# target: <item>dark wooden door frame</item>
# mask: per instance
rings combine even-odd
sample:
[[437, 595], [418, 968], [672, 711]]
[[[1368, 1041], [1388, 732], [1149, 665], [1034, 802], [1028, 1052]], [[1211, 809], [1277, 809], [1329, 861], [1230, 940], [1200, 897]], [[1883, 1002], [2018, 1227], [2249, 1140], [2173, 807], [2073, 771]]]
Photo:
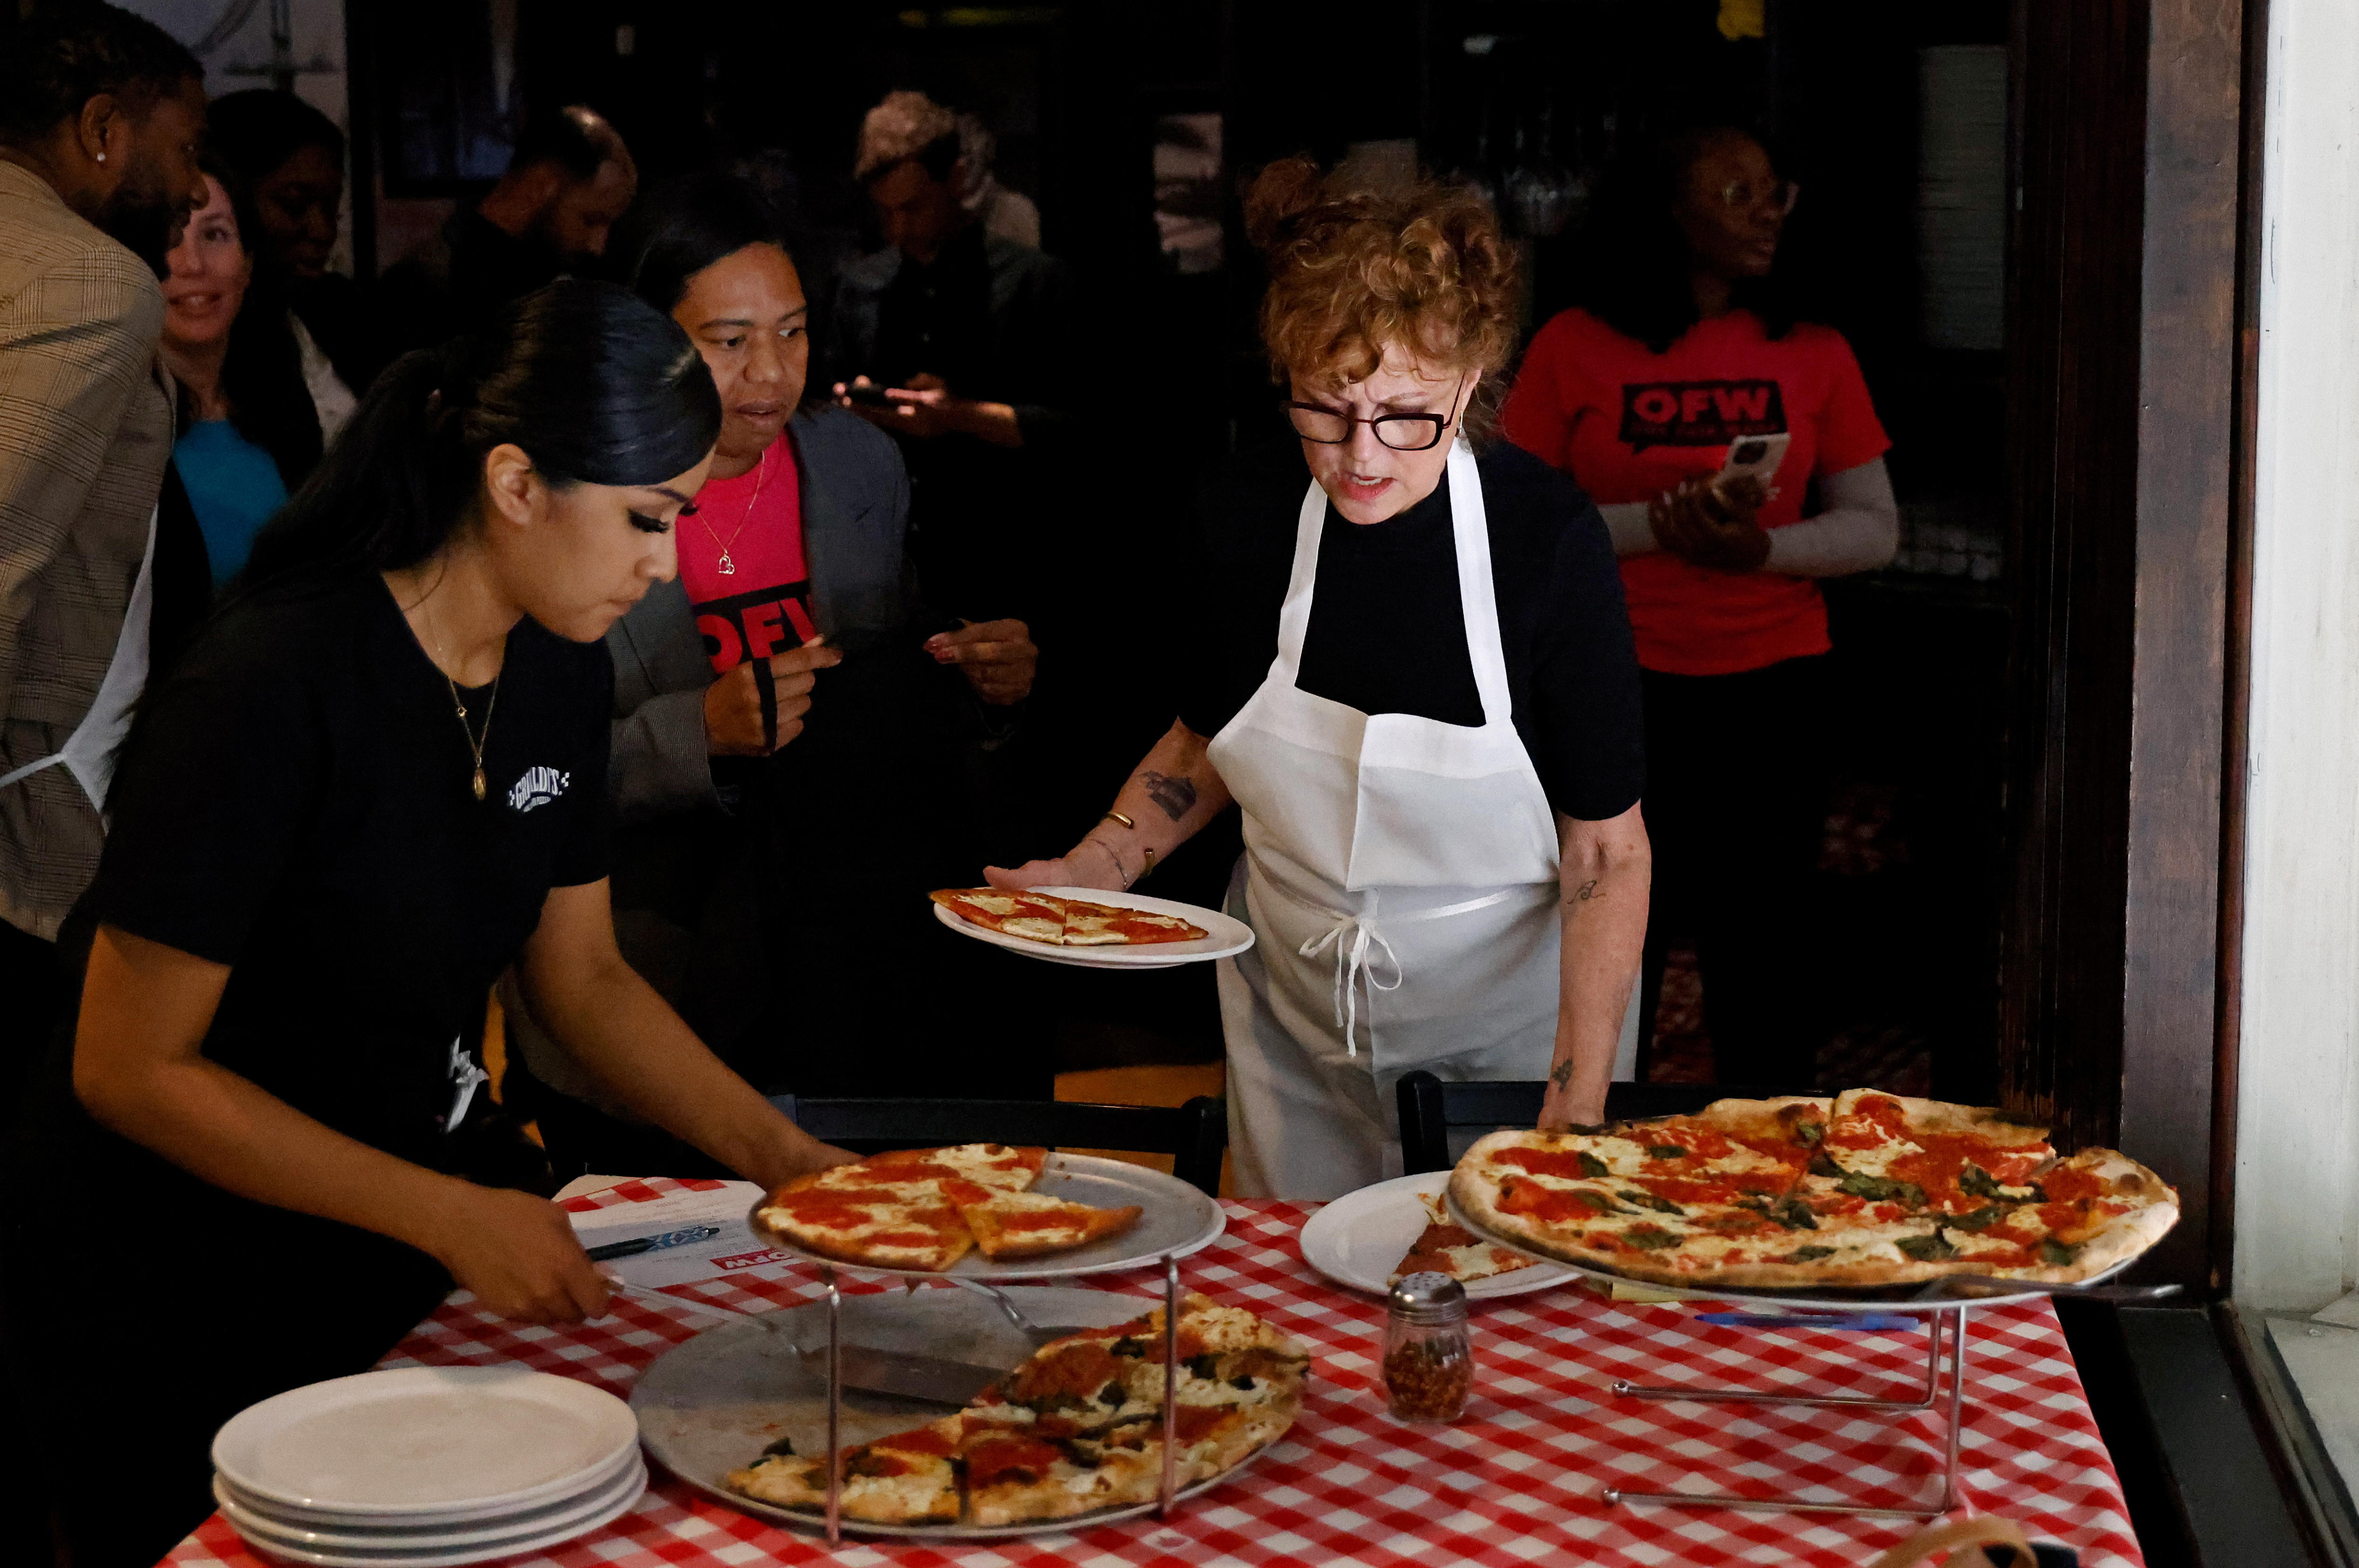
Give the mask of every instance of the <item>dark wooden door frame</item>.
[[2184, 1220], [2141, 1268], [2149, 1276], [2220, 1288], [2233, 1065], [2237, 905], [2229, 853], [2239, 834], [2242, 727], [2243, 544], [2250, 516], [2241, 421], [2249, 410], [2247, 119], [2258, 119], [2257, 0], [2017, 0], [2015, 40], [2018, 210], [2011, 257], [2013, 459], [2017, 600], [2007, 808], [2010, 886], [2003, 945], [2001, 1085], [2008, 1102], [2052, 1116], [2061, 1144], [2114, 1143], [2150, 1164], [2180, 1188]]

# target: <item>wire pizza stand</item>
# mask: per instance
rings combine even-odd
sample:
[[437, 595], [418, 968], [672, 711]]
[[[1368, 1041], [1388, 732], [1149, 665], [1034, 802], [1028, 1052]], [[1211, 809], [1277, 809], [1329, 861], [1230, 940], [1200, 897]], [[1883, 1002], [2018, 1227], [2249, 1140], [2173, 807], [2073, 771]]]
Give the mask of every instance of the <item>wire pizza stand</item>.
[[[1917, 1300], [1924, 1286], [1909, 1286], [1836, 1295], [1665, 1286], [1544, 1254], [1482, 1227], [1449, 1195], [1445, 1200], [1452, 1221], [1486, 1242], [1600, 1281], [1635, 1285], [1673, 1300], [1724, 1303], [1777, 1316], [1800, 1314], [1855, 1316], [1864, 1312], [1926, 1317], [1927, 1353], [1921, 1392], [1907, 1399], [1795, 1394], [1690, 1385], [1655, 1385], [1617, 1379], [1609, 1387], [1614, 1395], [1651, 1400], [1746, 1404], [1899, 1415], [1942, 1409], [1940, 1489], [1937, 1499], [1914, 1508], [1822, 1501], [1788, 1494], [1756, 1498], [1720, 1493], [1637, 1490], [1608, 1486], [1600, 1494], [1608, 1504], [1653, 1503], [1675, 1507], [1930, 1519], [1945, 1516], [1961, 1505], [1959, 1480], [1969, 1314], [1973, 1307], [2011, 1305], [2058, 1294], [2082, 1293], [2112, 1279], [2136, 1260], [2126, 1260], [2077, 1287], [2044, 1287]], [[2174, 1293], [2177, 1285], [2140, 1288], [2139, 1299]], [[1940, 1377], [1944, 1339], [1949, 1345], [1946, 1393]]]
[[1155, 1265], [1161, 1270], [1164, 1305], [1162, 1461], [1158, 1500], [1148, 1505], [990, 1530], [952, 1526], [926, 1530], [892, 1529], [885, 1532], [966, 1538], [1061, 1530], [1151, 1511], [1168, 1520], [1183, 1496], [1178, 1482], [1177, 1439], [1180, 1260], [1213, 1242], [1226, 1227], [1219, 1204], [1190, 1184], [1155, 1170], [1100, 1157], [1052, 1152], [1034, 1190], [1102, 1207], [1137, 1202], [1144, 1212], [1133, 1230], [1056, 1259], [994, 1264], [972, 1251], [946, 1271], [843, 1263], [810, 1251], [764, 1224], [758, 1202], [750, 1216], [756, 1236], [814, 1268], [821, 1277], [826, 1307], [826, 1442], [829, 1459], [824, 1528], [830, 1548], [842, 1543], [843, 1453], [841, 1433], [842, 1409], [842, 1272], [897, 1278], [913, 1289], [921, 1281], [937, 1280], [976, 1287], [1013, 1316], [1012, 1303], [996, 1287], [1011, 1284], [1039, 1284]]

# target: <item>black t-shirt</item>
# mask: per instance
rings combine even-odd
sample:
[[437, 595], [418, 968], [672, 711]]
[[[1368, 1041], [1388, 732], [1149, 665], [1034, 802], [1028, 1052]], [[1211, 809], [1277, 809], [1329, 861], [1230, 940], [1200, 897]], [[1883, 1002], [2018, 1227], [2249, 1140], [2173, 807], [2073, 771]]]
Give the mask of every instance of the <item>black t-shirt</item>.
[[[1637, 802], [1645, 781], [1639, 680], [1616, 560], [1603, 520], [1571, 480], [1504, 442], [1478, 457], [1512, 718], [1553, 809], [1574, 819], [1606, 820]], [[1474, 728], [1484, 720], [1465, 635], [1447, 479], [1429, 497], [1387, 521], [1361, 526], [1327, 509], [1311, 611], [1297, 679], [1299, 688], [1370, 714], [1404, 713]], [[1193, 731], [1210, 737], [1224, 727], [1269, 675], [1309, 474], [1295, 446], [1243, 453], [1206, 484], [1201, 499], [1212, 612], [1211, 655], [1183, 688], [1180, 719]]]
[[111, 836], [81, 915], [231, 968], [231, 976], [203, 1045], [205, 1054], [331, 1127], [399, 1156], [448, 1168], [442, 1125], [454, 1099], [453, 1043], [478, 1041], [490, 988], [534, 929], [549, 888], [594, 881], [607, 873], [610, 661], [603, 643], [574, 644], [526, 620], [510, 633], [497, 687], [462, 692], [472, 726], [490, 716], [484, 801], [473, 797], [473, 756], [445, 678], [425, 655], [380, 576], [365, 567], [339, 567], [266, 586], [228, 608], [194, 643], [168, 681], [150, 694], [111, 791]]

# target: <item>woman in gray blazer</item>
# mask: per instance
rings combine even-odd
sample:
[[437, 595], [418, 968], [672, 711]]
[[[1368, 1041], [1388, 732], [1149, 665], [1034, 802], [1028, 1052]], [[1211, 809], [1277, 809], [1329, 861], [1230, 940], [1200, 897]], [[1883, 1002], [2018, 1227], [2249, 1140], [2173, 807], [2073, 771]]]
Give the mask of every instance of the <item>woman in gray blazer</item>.
[[[726, 176], [693, 176], [648, 191], [608, 253], [620, 279], [686, 329], [712, 372], [725, 412], [711, 479], [676, 524], [679, 576], [651, 590], [607, 635], [616, 677], [612, 756], [614, 921], [625, 956], [734, 1067], [766, 1090], [816, 1094], [1047, 1094], [1048, 1060], [973, 1049], [972, 1015], [978, 995], [1011, 977], [932, 928], [926, 890], [974, 876], [966, 802], [1030, 689], [1038, 655], [1024, 622], [929, 621], [908, 562], [909, 482], [893, 439], [847, 410], [801, 402], [810, 363], [809, 303], [775, 219], [752, 188]], [[560, 1172], [673, 1168], [688, 1152], [616, 1115], [597, 1085], [536, 1028], [510, 990], [515, 1054], [531, 1075], [519, 1085]]]

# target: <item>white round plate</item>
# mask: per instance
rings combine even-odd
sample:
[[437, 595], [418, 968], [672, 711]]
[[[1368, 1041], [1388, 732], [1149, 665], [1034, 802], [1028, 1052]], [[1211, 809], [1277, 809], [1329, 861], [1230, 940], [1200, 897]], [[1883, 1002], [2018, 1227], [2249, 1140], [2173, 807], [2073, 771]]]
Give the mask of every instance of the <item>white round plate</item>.
[[244, 1537], [275, 1550], [287, 1548], [360, 1556], [451, 1551], [495, 1545], [504, 1552], [509, 1541], [541, 1539], [605, 1513], [617, 1500], [635, 1499], [645, 1491], [648, 1476], [644, 1461], [634, 1452], [624, 1470], [582, 1496], [469, 1526], [395, 1527], [324, 1530], [285, 1519], [245, 1498], [217, 1474], [212, 1492], [223, 1514]]
[[[1451, 1173], [1443, 1171], [1401, 1176], [1362, 1188], [1326, 1204], [1305, 1223], [1299, 1237], [1303, 1260], [1326, 1278], [1352, 1289], [1383, 1296], [1406, 1251], [1430, 1223], [1420, 1195], [1439, 1195], [1446, 1187]], [[1543, 1263], [1465, 1283], [1469, 1299], [1483, 1300], [1532, 1292], [1566, 1282], [1571, 1272], [1554, 1263]]]
[[625, 1401], [587, 1383], [516, 1367], [401, 1368], [358, 1374], [292, 1390], [247, 1409], [224, 1424], [212, 1446], [214, 1467], [245, 1493], [268, 1503], [387, 1522], [417, 1522], [422, 1515], [485, 1518], [576, 1495], [636, 1442], [636, 1425]]
[[1234, 956], [1251, 948], [1256, 938], [1250, 926], [1223, 913], [1197, 905], [1130, 892], [1068, 886], [1046, 886], [1029, 891], [1180, 917], [1206, 930], [1206, 937], [1185, 942], [1073, 948], [1009, 935], [970, 924], [939, 903], [931, 904], [938, 921], [954, 932], [1029, 957], [1076, 967], [1107, 969], [1164, 968]]
[[216, 1489], [242, 1507], [289, 1530], [364, 1534], [371, 1537], [499, 1528], [553, 1520], [560, 1514], [582, 1509], [589, 1498], [600, 1497], [621, 1481], [639, 1459], [636, 1450], [624, 1450], [609, 1464], [581, 1477], [579, 1486], [551, 1497], [521, 1505], [489, 1509], [471, 1505], [396, 1514], [305, 1508], [273, 1500], [244, 1490], [233, 1480], [216, 1473]]
[[321, 1568], [448, 1568], [548, 1549], [604, 1527], [634, 1508], [644, 1494], [647, 1478], [644, 1465], [640, 1463], [601, 1507], [570, 1521], [521, 1535], [480, 1543], [433, 1548], [331, 1549], [298, 1545], [249, 1530], [236, 1517], [224, 1514], [244, 1540], [269, 1556]]
[[[1032, 1191], [1097, 1207], [1140, 1206], [1143, 1214], [1128, 1229], [1089, 1246], [1039, 1259], [993, 1263], [973, 1249], [940, 1276], [991, 1281], [1044, 1281], [1147, 1266], [1169, 1257], [1187, 1257], [1212, 1244], [1225, 1229], [1225, 1215], [1219, 1203], [1185, 1181], [1150, 1168], [1103, 1157], [1051, 1152]], [[756, 1235], [777, 1248], [819, 1264], [856, 1272], [923, 1278], [939, 1277], [930, 1271], [833, 1260], [810, 1251], [767, 1226], [760, 1217], [767, 1198], [756, 1203], [749, 1220]]]

